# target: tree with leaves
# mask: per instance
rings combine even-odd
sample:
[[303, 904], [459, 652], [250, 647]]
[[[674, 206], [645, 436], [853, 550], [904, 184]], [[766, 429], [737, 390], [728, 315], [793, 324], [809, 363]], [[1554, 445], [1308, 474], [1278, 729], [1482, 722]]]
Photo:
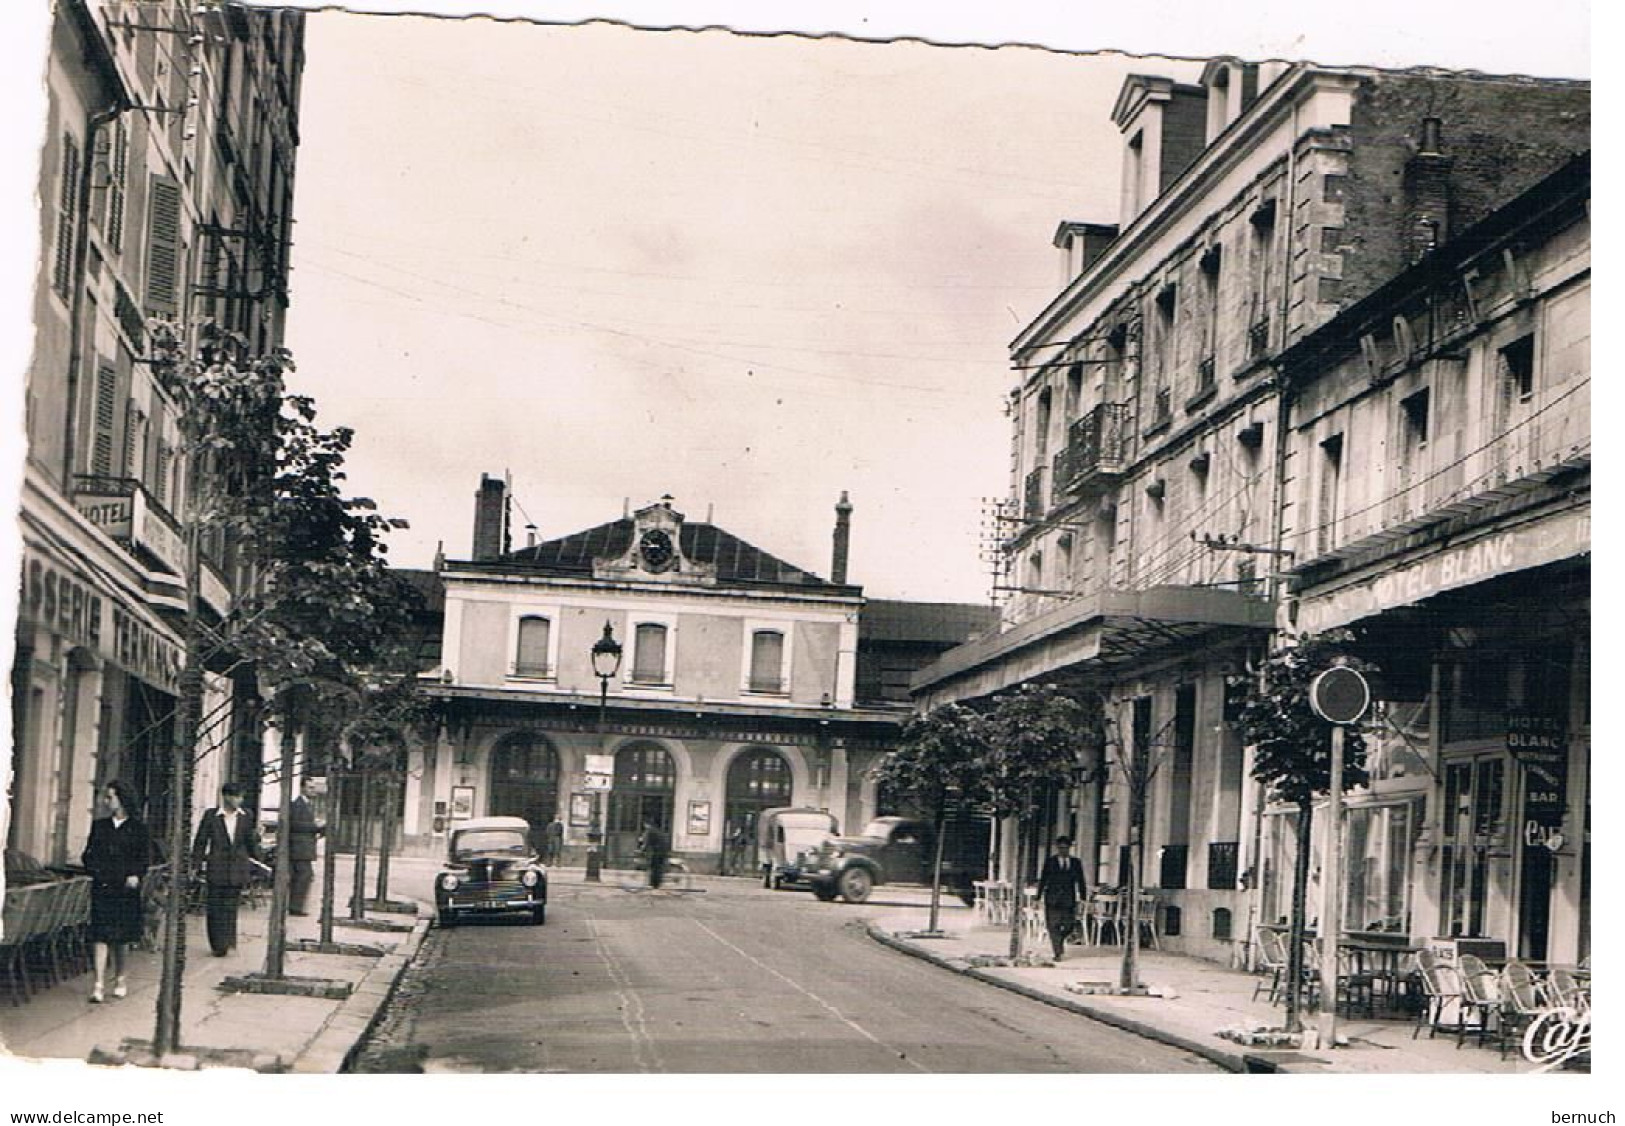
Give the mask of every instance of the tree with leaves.
[[[995, 697], [984, 718], [988, 748], [985, 788], [996, 815], [1014, 820], [1015, 832], [1011, 853], [1019, 866], [1027, 829], [1042, 797], [1070, 784], [1073, 766], [1098, 754], [1103, 742], [1102, 711], [1098, 697], [1091, 694], [1080, 697], [1055, 684], [1029, 682]], [[1012, 910], [1009, 955], [1013, 962], [1021, 959], [1021, 910]], [[1016, 874], [1018, 904], [1022, 873]]]
[[986, 800], [985, 784], [989, 753], [985, 719], [972, 710], [952, 703], [909, 718], [902, 731], [898, 747], [881, 761], [872, 773], [878, 785], [895, 795], [909, 799], [933, 819], [935, 838], [928, 933], [938, 933], [942, 865], [947, 825], [951, 815]]
[[[1350, 654], [1353, 635], [1344, 630], [1292, 637], [1264, 660], [1256, 681], [1250, 683], [1240, 706], [1237, 730], [1243, 742], [1254, 747], [1253, 777], [1268, 788], [1273, 800], [1297, 806], [1296, 855], [1288, 950], [1286, 1030], [1301, 1031], [1300, 1003], [1304, 989], [1303, 953], [1314, 799], [1331, 791], [1330, 752], [1332, 725], [1315, 714], [1309, 703], [1309, 689], [1316, 675], [1337, 664], [1370, 668]], [[1359, 725], [1346, 728], [1341, 790], [1366, 784], [1365, 741]], [[1338, 832], [1339, 826], [1328, 826], [1328, 832]]]
[[[347, 428], [319, 429], [313, 399], [288, 393], [285, 380], [293, 361], [285, 348], [255, 355], [244, 337], [205, 321], [190, 340], [178, 325], [160, 320], [151, 326], [149, 359], [155, 379], [177, 405], [186, 488], [181, 516], [188, 544], [186, 662], [176, 725], [171, 857], [183, 856], [191, 801], [191, 764], [196, 743], [205, 637], [198, 613], [200, 553], [206, 541], [218, 555], [232, 551], [245, 578], [226, 616], [208, 631], [210, 654], [228, 653], [253, 668], [266, 704], [261, 718], [282, 728], [281, 809], [291, 805], [296, 709], [314, 681], [342, 682], [350, 669], [364, 665], [405, 628], [414, 592], [385, 566], [385, 535], [400, 522], [380, 516], [371, 500], [343, 496], [343, 460], [354, 435]], [[172, 880], [154, 1045], [161, 1052], [177, 1047], [184, 952], [179, 880]], [[287, 833], [281, 833], [266, 974], [280, 977], [288, 885]]]

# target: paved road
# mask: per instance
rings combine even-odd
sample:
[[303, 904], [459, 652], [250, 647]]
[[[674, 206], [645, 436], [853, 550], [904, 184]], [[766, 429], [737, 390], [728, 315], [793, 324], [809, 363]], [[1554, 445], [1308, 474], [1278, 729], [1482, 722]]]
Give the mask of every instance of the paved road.
[[896, 906], [821, 904], [805, 893], [767, 891], [744, 881], [700, 880], [701, 892], [653, 892], [555, 881], [546, 927], [498, 922], [433, 931], [357, 1065], [357, 1071], [599, 1072], [1212, 1072], [1206, 1061], [909, 958], [868, 939], [862, 920]]

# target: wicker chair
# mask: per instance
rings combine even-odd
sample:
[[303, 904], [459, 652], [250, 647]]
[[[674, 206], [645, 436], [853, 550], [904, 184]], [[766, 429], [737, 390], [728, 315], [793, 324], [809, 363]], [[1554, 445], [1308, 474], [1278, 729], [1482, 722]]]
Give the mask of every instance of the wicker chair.
[[1505, 1058], [1510, 1040], [1521, 1033], [1536, 1017], [1557, 1007], [1529, 968], [1517, 960], [1509, 960], [1502, 968], [1499, 979], [1500, 994], [1502, 1002], [1498, 1015], [1501, 1057]]
[[[1461, 985], [1457, 1031], [1457, 1048], [1461, 1046], [1468, 1032], [1472, 1030], [1480, 1046], [1491, 1033], [1493, 1024], [1499, 1023], [1503, 1002], [1499, 976], [1489, 970], [1479, 957], [1463, 953], [1459, 958], [1459, 973]], [[1471, 1028], [1468, 1019], [1473, 1018]]]
[[1446, 1011], [1460, 1002], [1461, 990], [1459, 974], [1454, 966], [1440, 961], [1431, 951], [1424, 949], [1416, 954], [1417, 974], [1423, 991], [1423, 1002], [1417, 1014], [1417, 1022], [1412, 1034], [1415, 1040], [1424, 1024], [1429, 1028], [1431, 1039], [1435, 1036], [1439, 1026], [1444, 1022]]

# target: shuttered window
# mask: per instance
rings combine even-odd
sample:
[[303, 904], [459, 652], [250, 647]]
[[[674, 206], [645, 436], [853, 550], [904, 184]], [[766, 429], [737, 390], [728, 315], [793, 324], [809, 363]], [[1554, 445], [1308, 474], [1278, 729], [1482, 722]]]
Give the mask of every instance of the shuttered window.
[[126, 200], [126, 181], [128, 161], [128, 137], [125, 123], [121, 119], [113, 124], [107, 166], [108, 184], [106, 202], [106, 212], [103, 227], [109, 249], [116, 252], [122, 251]]
[[145, 448], [145, 414], [133, 401], [127, 404], [125, 429], [121, 464], [123, 477], [138, 479], [142, 476], [139, 460]]
[[147, 256], [146, 303], [150, 312], [173, 315], [179, 311], [178, 280], [179, 276], [181, 199], [179, 188], [174, 180], [154, 175], [151, 180]]
[[632, 678], [634, 683], [660, 684], [665, 682], [667, 630], [663, 625], [645, 623], [637, 626], [635, 637], [635, 648]]
[[171, 468], [173, 459], [173, 452], [169, 445], [160, 442], [158, 448], [153, 485], [153, 493], [159, 504], [167, 507], [169, 501]]
[[778, 631], [762, 630], [752, 634], [752, 643], [749, 687], [752, 692], [778, 693], [785, 689], [781, 678], [784, 647], [784, 635]]
[[524, 676], [546, 676], [549, 672], [550, 621], [542, 617], [524, 617], [519, 623], [515, 673]]
[[94, 430], [92, 449], [91, 474], [99, 476], [110, 476], [113, 471], [113, 448], [117, 393], [117, 372], [112, 364], [103, 362], [98, 365], [95, 387]]
[[64, 298], [68, 297], [72, 280], [73, 254], [77, 225], [76, 203], [80, 154], [77, 140], [71, 134], [64, 134], [62, 142], [61, 174], [53, 278], [53, 288]]

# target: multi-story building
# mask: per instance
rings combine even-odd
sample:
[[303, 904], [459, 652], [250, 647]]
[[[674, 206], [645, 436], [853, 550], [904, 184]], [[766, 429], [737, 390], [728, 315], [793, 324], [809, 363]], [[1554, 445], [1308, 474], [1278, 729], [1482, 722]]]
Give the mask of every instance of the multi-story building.
[[[1385, 729], [1372, 755], [1370, 786], [1349, 800], [1343, 917], [1351, 927], [1498, 940], [1516, 957], [1572, 963], [1589, 954], [1589, 345], [1590, 157], [1580, 155], [1284, 352], [1279, 361], [1288, 428], [1283, 462], [1282, 529], [1293, 584], [1287, 617], [1305, 632], [1354, 625], [1385, 676]], [[1266, 818], [1262, 912], [1270, 919], [1282, 915], [1295, 845], [1284, 813]]]
[[[20, 507], [24, 570], [13, 674], [12, 812], [6, 846], [50, 863], [76, 856], [88, 829], [97, 784], [121, 777], [143, 794], [151, 821], [166, 822], [172, 798], [167, 772], [182, 655], [178, 618], [184, 610], [184, 548], [178, 519], [189, 487], [173, 403], [148, 366], [148, 318], [215, 318], [265, 350], [281, 343], [303, 33], [302, 13], [219, 5], [200, 10], [178, 0], [57, 0], [53, 16], [47, 79], [49, 116], [40, 174], [40, 246], [34, 313], [36, 344], [26, 383], [26, 458]], [[257, 784], [258, 738], [241, 719], [251, 688], [217, 669], [207, 674], [197, 785], [208, 790], [238, 771]], [[230, 543], [206, 542], [200, 584], [204, 614], [225, 614], [238, 578]]]
[[[1457, 233], [1487, 219], [1589, 144], [1589, 92], [1584, 84], [1471, 75], [1212, 60], [1193, 85], [1145, 75], [1127, 78], [1112, 114], [1125, 139], [1119, 223], [1063, 222], [1056, 236], [1069, 280], [1014, 342], [1012, 486], [1004, 548], [1010, 597], [999, 634], [953, 651], [914, 679], [921, 705], [983, 697], [1029, 679], [1066, 679], [1101, 690], [1107, 702], [1109, 756], [1146, 762], [1150, 776], [1140, 853], [1143, 883], [1158, 890], [1163, 934], [1172, 949], [1227, 959], [1257, 913], [1259, 794], [1250, 779], [1250, 757], [1226, 719], [1226, 689], [1291, 620], [1306, 557], [1301, 509], [1308, 456], [1293, 445], [1299, 407], [1282, 392], [1283, 356], [1419, 260], [1438, 255]], [[1130, 834], [1126, 777], [1113, 770], [1105, 783], [1055, 795], [1041, 829], [1068, 828], [1095, 860], [1093, 882], [1120, 883]], [[1327, 431], [1316, 482], [1339, 456], [1344, 490], [1396, 487], [1379, 469], [1399, 451], [1342, 441]], [[1026, 857], [1001, 857], [1006, 876], [1033, 873], [1040, 839]], [[1443, 503], [1438, 494], [1415, 489], [1394, 503]], [[1425, 395], [1406, 408], [1427, 418]]]
[[[884, 602], [867, 628], [862, 588], [845, 581], [851, 507], [844, 495], [837, 507], [831, 575], [827, 580], [770, 555], [711, 522], [689, 521], [668, 498], [568, 537], [510, 547], [505, 481], [486, 476], [477, 494], [473, 559], [441, 562], [444, 620], [441, 666], [426, 685], [442, 721], [436, 745], [412, 749], [404, 795], [402, 845], [409, 850], [438, 851], [449, 823], [461, 817], [511, 813], [542, 825], [557, 815], [566, 825], [566, 861], [579, 862], [596, 842], [612, 867], [629, 863], [644, 822], [658, 822], [693, 869], [715, 871], [731, 858], [724, 845], [749, 838], [761, 809], [792, 804], [828, 809], [844, 829], [882, 812], [869, 769], [891, 745], [909, 713], [906, 682], [913, 670], [991, 622], [985, 608]], [[607, 638], [621, 646], [621, 665], [605, 680], [594, 671], [593, 647]]]

